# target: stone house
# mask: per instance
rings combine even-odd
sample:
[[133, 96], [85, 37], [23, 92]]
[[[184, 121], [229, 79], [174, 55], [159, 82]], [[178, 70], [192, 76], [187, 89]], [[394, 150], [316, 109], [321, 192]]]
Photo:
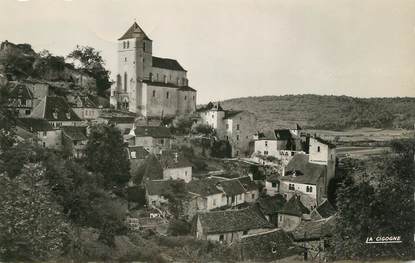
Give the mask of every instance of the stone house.
[[63, 126], [81, 126], [85, 125], [85, 122], [81, 120], [78, 116], [72, 109], [63, 97], [55, 96], [48, 96], [43, 98], [41, 102], [34, 108], [30, 116], [30, 117], [40, 119], [44, 119], [48, 121], [55, 129], [59, 129]]
[[163, 152], [160, 157], [160, 163], [163, 169], [163, 179], [168, 180], [182, 180], [187, 183], [192, 180], [192, 163], [183, 156], [176, 153], [169, 153]]
[[28, 118], [22, 118], [18, 120], [16, 126], [21, 128], [35, 135], [35, 139], [39, 145], [45, 148], [56, 149], [61, 149], [62, 145], [62, 131], [59, 129], [54, 129], [47, 120], [42, 119]]
[[168, 199], [166, 198], [166, 194], [170, 192], [171, 188], [171, 181], [169, 180], [147, 180], [144, 182], [146, 193], [146, 199], [148, 206], [153, 207], [160, 207], [164, 205], [168, 204]]
[[244, 199], [246, 203], [250, 203], [257, 202], [255, 201], [259, 198], [260, 192], [260, 188], [258, 184], [254, 182], [250, 176], [239, 177], [238, 179], [242, 185], [245, 190], [244, 196], [245, 195]]
[[325, 188], [325, 194], [327, 194], [327, 188], [329, 181], [333, 178], [335, 174], [336, 158], [336, 146], [333, 144], [319, 137], [315, 136], [309, 138], [309, 150], [308, 148], [309, 156], [309, 162], [315, 164], [324, 165], [326, 168], [326, 174], [325, 185], [324, 190]]
[[310, 210], [302, 204], [298, 196], [294, 195], [288, 201], [278, 213], [279, 216], [278, 221], [278, 226], [284, 230], [288, 232], [292, 231], [301, 223], [303, 219], [309, 219]]
[[99, 116], [99, 108], [91, 99], [86, 96], [68, 96], [68, 101], [74, 112], [77, 114], [80, 119], [85, 120], [94, 120], [98, 118]]
[[247, 207], [243, 209], [237, 210], [215, 211], [202, 213], [198, 213], [194, 221], [194, 232], [197, 239], [216, 241], [223, 243], [230, 243], [240, 241], [243, 236], [264, 232], [275, 227], [268, 222], [256, 208]]
[[232, 157], [245, 156], [250, 156], [250, 149], [249, 145], [256, 131], [257, 120], [255, 115], [247, 111], [242, 111], [224, 110], [219, 103], [214, 104], [210, 102], [207, 106], [198, 110], [201, 123], [209, 125], [216, 131], [216, 135], [219, 140], [228, 141], [232, 148]]
[[79, 159], [85, 156], [85, 151], [86, 145], [88, 141], [87, 134], [87, 127], [65, 126], [61, 128], [62, 130], [62, 142], [63, 148], [75, 158]]
[[[127, 155], [130, 162], [130, 173], [132, 177], [136, 175], [137, 171], [142, 164], [143, 164], [150, 153], [143, 147], [141, 146], [128, 146], [127, 148], [126, 146]], [[133, 184], [131, 180], [130, 185], [132, 185]]]
[[285, 168], [284, 176], [279, 177], [280, 183], [279, 192], [287, 196], [288, 199], [295, 194], [301, 193], [301, 197], [303, 204], [311, 210], [321, 203], [325, 194], [326, 166], [309, 162], [310, 156], [305, 154], [296, 154]]
[[34, 106], [34, 98], [33, 94], [30, 89], [26, 87], [26, 86], [19, 83], [13, 83], [14, 85], [10, 92], [9, 97], [8, 107], [13, 109], [17, 112], [18, 116], [18, 117], [23, 118], [30, 117], [31, 114]]
[[210, 211], [214, 209], [222, 208], [227, 206], [227, 198], [225, 194], [222, 190], [217, 187], [217, 180], [213, 180], [208, 178], [206, 179], [194, 180], [190, 181], [187, 185], [187, 191], [192, 197], [193, 203], [192, 201], [193, 208], [190, 210], [196, 212], [194, 211], [203, 212]]
[[265, 179], [265, 183], [264, 190], [267, 196], [273, 196], [279, 193], [280, 191], [280, 182], [279, 177], [276, 173], [272, 174]]
[[234, 178], [236, 179], [219, 179], [216, 184], [216, 187], [221, 190], [225, 194], [226, 200], [226, 205], [229, 207], [234, 207], [239, 205], [245, 203], [245, 195], [246, 191], [242, 184], [241, 183], [238, 178]]
[[111, 94], [110, 101], [111, 105], [117, 109], [128, 111], [146, 117], [173, 117], [179, 115], [189, 114], [195, 111], [196, 107], [196, 90], [190, 87], [187, 77], [187, 71], [179, 64], [177, 60], [153, 56], [152, 41], [136, 22], [134, 23], [123, 36], [118, 39], [118, 71], [116, 81], [111, 88]]
[[256, 205], [268, 221], [274, 225], [275, 227], [279, 227], [278, 222], [278, 214], [280, 210], [282, 210], [283, 207], [287, 201], [286, 200], [282, 195], [276, 194], [278, 195], [271, 196], [267, 196], [259, 198], [256, 202]]
[[124, 135], [124, 139], [128, 144], [130, 146], [140, 146], [144, 148], [151, 153], [155, 154], [159, 154], [163, 151], [170, 150], [172, 145], [172, 142], [174, 138], [171, 134], [169, 128], [161, 126], [157, 127], [153, 126], [137, 126], [130, 130], [126, 130], [127, 134]]

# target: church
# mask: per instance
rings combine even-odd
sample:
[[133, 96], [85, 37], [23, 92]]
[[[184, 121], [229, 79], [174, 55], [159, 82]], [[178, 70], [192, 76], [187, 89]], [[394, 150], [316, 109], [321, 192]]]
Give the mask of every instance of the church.
[[110, 103], [114, 108], [135, 113], [139, 116], [143, 116], [149, 118], [162, 117], [171, 117], [193, 113], [196, 109], [196, 90], [190, 87], [187, 77], [187, 71], [174, 59], [157, 57], [152, 55], [152, 41], [136, 22], [118, 40], [118, 73], [115, 82], [111, 88], [111, 92]]

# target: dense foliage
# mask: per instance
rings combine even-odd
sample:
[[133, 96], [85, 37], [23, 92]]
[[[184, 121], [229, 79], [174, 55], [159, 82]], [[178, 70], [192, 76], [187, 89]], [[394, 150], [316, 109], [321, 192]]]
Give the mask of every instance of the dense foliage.
[[259, 122], [259, 127], [268, 128], [283, 127], [297, 123], [304, 127], [326, 129], [338, 129], [367, 127], [386, 128], [390, 127], [413, 128], [415, 121], [415, 98], [358, 98], [343, 96], [296, 95], [287, 95], [283, 96], [274, 96], [252, 97], [232, 99], [222, 102], [221, 103], [224, 108], [231, 108], [235, 110], [246, 110], [255, 113]]
[[[415, 249], [413, 241], [413, 231], [415, 224], [415, 206], [413, 197], [415, 190], [415, 169], [414, 158], [415, 140], [405, 140], [392, 142], [394, 153], [377, 160], [372, 160], [372, 164], [354, 167], [345, 178], [337, 194], [338, 219], [336, 223], [334, 255], [338, 258], [346, 258], [357, 259], [386, 257], [387, 258], [413, 258]], [[400, 236], [402, 243], [392, 244], [365, 244], [367, 237], [388, 237], [390, 236]]]
[[124, 147], [123, 138], [119, 129], [115, 127], [106, 125], [96, 125], [91, 128], [86, 147], [86, 157], [85, 159], [87, 168], [103, 176], [104, 182], [104, 186], [108, 189], [115, 187], [122, 187], [130, 180], [130, 164]]

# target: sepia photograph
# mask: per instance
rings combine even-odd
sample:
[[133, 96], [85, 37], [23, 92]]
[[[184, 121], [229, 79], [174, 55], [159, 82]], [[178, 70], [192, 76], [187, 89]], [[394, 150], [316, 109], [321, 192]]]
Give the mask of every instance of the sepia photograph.
[[87, 263], [122, 262], [177, 263], [294, 263], [415, 262], [415, 0], [0, 0], [0, 262]]

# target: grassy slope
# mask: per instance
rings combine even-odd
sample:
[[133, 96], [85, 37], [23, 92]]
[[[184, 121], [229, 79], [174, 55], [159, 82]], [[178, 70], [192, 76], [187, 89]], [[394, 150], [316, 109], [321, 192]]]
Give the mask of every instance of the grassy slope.
[[240, 110], [244, 109], [255, 113], [258, 119], [258, 127], [262, 127], [262, 129], [284, 127], [297, 123], [308, 128], [343, 129], [363, 127], [392, 128], [391, 127], [411, 128], [415, 122], [415, 98], [356, 98], [344, 96], [295, 95], [286, 95], [284, 96], [270, 96], [238, 98], [228, 100], [221, 102], [225, 109], [229, 109]]

